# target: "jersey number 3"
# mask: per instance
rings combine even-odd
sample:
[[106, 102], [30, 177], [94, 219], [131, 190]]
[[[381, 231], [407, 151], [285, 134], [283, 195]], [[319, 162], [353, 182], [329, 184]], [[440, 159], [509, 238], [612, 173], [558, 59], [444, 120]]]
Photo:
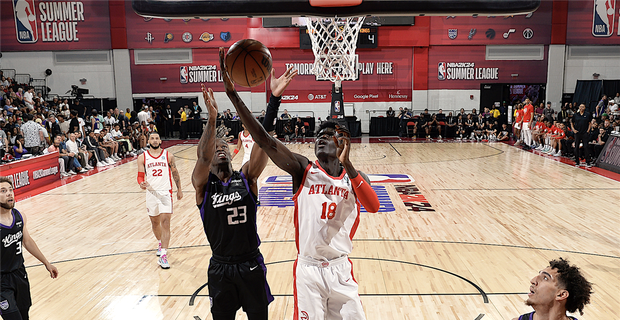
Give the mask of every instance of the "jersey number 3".
[[239, 206], [241, 207], [227, 208], [227, 211], [231, 211], [232, 213], [227, 216], [229, 226], [230, 225], [235, 225], [239, 224], [244, 223], [247, 221], [246, 210], [247, 206]]

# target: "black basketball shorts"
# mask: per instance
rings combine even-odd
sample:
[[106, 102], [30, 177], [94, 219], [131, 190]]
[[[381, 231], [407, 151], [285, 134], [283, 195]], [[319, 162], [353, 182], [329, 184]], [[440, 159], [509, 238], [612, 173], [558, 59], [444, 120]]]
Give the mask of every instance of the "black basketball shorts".
[[1, 279], [0, 304], [0, 314], [7, 314], [21, 310], [29, 309], [32, 304], [31, 300], [29, 283], [25, 269], [22, 265], [22, 267], [10, 273], [2, 274]]

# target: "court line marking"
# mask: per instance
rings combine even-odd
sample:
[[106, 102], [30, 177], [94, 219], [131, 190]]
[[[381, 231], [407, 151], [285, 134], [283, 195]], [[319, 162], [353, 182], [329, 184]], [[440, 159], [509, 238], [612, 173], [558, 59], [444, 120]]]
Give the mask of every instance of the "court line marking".
[[[408, 242], [431, 243], [456, 244], [490, 246], [524, 249], [560, 252], [577, 254], [601, 257], [615, 259], [620, 259], [620, 256], [616, 256], [601, 254], [576, 251], [559, 249], [532, 247], [521, 246], [517, 245], [496, 244], [469, 242], [448, 241], [426, 240], [404, 239], [353, 239], [354, 242], [373, 241], [398, 242]], [[153, 251], [153, 249], [141, 250], [106, 254], [68, 259], [64, 260], [52, 261], [52, 263], [59, 263], [70, 262], [107, 257], [139, 253], [149, 253]], [[210, 247], [209, 243], [204, 245], [196, 245], [172, 247], [168, 248], [168, 250], [179, 249], [187, 249], [205, 247]], [[265, 240], [260, 243], [283, 243], [294, 242], [294, 240]], [[43, 266], [42, 262], [25, 267], [28, 268]]]
[[433, 191], [517, 191], [540, 190], [546, 190], [550, 191], [563, 190], [620, 190], [620, 188], [614, 187], [607, 188], [494, 188], [496, 189], [488, 188], [444, 188], [446, 189], [440, 188], [433, 188], [429, 190]]
[[[390, 259], [373, 258], [357, 257], [349, 257], [349, 259], [354, 260], [368, 260], [389, 262], [405, 264], [413, 265], [438, 271], [454, 276], [468, 283], [476, 289], [483, 298], [483, 303], [489, 303], [488, 297], [484, 290], [470, 280], [462, 276], [457, 274], [440, 268], [422, 264], [406, 261]], [[283, 263], [290, 263], [295, 262], [295, 258], [291, 260], [283, 260], [266, 263], [265, 262], [265, 266], [278, 264]], [[195, 291], [190, 300], [190, 303], [193, 303], [195, 296], [209, 283], [207, 282]], [[382, 296], [385, 294], [365, 294], [370, 295]], [[427, 295], [433, 295], [432, 293]], [[400, 295], [405, 295], [403, 294], [397, 294]]]

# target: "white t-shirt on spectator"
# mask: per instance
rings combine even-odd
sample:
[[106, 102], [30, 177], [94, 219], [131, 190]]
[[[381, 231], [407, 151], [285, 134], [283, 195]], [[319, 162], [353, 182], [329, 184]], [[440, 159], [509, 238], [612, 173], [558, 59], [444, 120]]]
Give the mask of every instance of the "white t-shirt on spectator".
[[77, 139], [75, 142], [70, 140], [67, 140], [66, 143], [66, 147], [68, 152], [77, 154], [78, 152], [79, 154], [79, 148], [77, 143]]
[[34, 106], [33, 94], [27, 91], [23, 94], [24, 101], [28, 107], [33, 108]]
[[140, 111], [137, 115], [138, 117], [139, 122], [140, 120], [140, 125], [142, 125], [142, 122], [148, 123], [149, 114], [148, 113], [144, 111]]
[[107, 125], [114, 126], [118, 121], [113, 117], [106, 117], [108, 116], [104, 117], [104, 121], [105, 125]]
[[80, 131], [83, 135], [84, 137], [84, 132], [83, 127], [85, 126], [85, 122], [83, 118], [79, 117], [77, 117], [79, 125], [79, 129]]
[[122, 135], [121, 131], [117, 131], [114, 129], [113, 128], [110, 132], [111, 136], [116, 139], [117, 138], [122, 136]]

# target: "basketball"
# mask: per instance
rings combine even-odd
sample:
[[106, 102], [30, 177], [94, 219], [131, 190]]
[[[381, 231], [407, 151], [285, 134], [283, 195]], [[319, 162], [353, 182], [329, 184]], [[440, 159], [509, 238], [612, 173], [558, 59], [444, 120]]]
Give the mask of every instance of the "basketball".
[[244, 87], [254, 87], [263, 84], [269, 76], [272, 68], [272, 58], [269, 50], [259, 41], [251, 39], [244, 39], [238, 41], [231, 46], [226, 54], [225, 61], [227, 69], [232, 81], [237, 84]]

